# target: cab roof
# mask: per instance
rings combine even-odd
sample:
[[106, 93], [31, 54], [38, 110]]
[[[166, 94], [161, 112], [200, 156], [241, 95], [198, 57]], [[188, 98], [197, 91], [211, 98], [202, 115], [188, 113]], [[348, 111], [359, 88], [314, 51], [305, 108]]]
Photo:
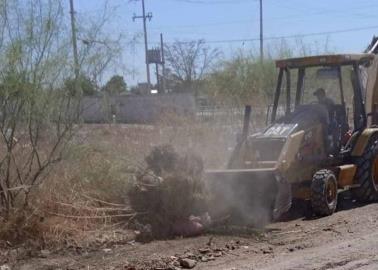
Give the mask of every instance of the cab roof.
[[276, 67], [281, 68], [299, 68], [303, 67], [326, 66], [335, 66], [357, 64], [369, 64], [374, 58], [374, 54], [364, 53], [359, 54], [345, 54], [325, 55], [304, 57], [279, 60], [276, 61]]

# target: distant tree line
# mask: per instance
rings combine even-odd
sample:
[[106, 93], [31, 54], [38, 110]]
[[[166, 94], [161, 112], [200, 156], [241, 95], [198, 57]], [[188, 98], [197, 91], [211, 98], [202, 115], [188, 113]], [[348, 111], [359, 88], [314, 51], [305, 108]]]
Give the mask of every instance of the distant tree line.
[[[84, 96], [90, 96], [103, 94], [116, 95], [127, 94], [128, 88], [123, 76], [119, 75], [114, 75], [107, 81], [103, 87], [98, 86], [97, 81], [92, 80], [87, 76], [81, 75], [79, 78], [79, 85], [82, 91]], [[64, 87], [69, 93], [73, 94], [75, 87], [75, 83], [76, 83], [74, 78], [69, 78], [64, 81]]]
[[168, 71], [166, 75], [166, 86], [173, 92], [183, 92], [190, 91], [197, 95], [203, 95], [217, 102], [225, 103], [242, 104], [248, 103], [253, 104], [269, 103], [272, 99], [273, 94], [276, 81], [277, 71], [275, 64], [276, 59], [325, 53], [330, 53], [327, 42], [321, 43], [313, 43], [309, 44], [298, 38], [295, 42], [289, 43], [285, 40], [269, 45], [265, 50], [265, 57], [262, 63], [258, 53], [252, 49], [241, 49], [233, 53], [233, 56], [225, 58], [223, 53], [218, 49], [211, 48], [204, 40], [192, 41], [187, 42], [177, 41], [170, 45], [165, 46], [166, 59]]

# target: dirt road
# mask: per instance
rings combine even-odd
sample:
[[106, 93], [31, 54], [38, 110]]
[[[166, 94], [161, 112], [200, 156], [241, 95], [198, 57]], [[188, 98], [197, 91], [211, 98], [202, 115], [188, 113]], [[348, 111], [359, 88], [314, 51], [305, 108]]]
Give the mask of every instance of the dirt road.
[[266, 242], [272, 249], [270, 253], [262, 255], [254, 252], [241, 255], [236, 259], [227, 260], [202, 267], [200, 269], [257, 269], [266, 270], [319, 269], [358, 270], [378, 269], [378, 225], [377, 220], [378, 212], [378, 205], [372, 205], [336, 213], [334, 216], [309, 221], [297, 220], [286, 223], [279, 223], [269, 226], [273, 230], [266, 236]]
[[128, 243], [115, 247], [89, 252], [84, 251], [68, 253], [53, 254], [39, 258], [20, 260], [14, 264], [9, 264], [12, 269], [126, 269], [174, 269], [174, 265], [178, 266], [179, 258], [189, 257], [195, 259], [197, 263], [194, 269], [204, 269], [208, 270], [223, 269], [260, 269], [269, 270], [316, 269], [359, 270], [378, 269], [378, 204], [373, 204], [340, 211], [332, 216], [318, 219], [308, 220], [300, 218], [286, 222], [282, 222], [269, 225], [264, 232], [256, 233], [249, 233], [238, 231], [224, 235], [219, 232], [195, 238], [166, 241], [157, 241], [147, 244]]

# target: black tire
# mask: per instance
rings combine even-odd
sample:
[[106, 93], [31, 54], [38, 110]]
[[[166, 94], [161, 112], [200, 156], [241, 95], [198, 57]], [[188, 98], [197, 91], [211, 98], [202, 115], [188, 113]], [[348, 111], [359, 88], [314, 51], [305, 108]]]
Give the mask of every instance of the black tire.
[[311, 203], [312, 209], [315, 215], [320, 216], [326, 216], [331, 215], [335, 212], [337, 205], [337, 182], [335, 174], [332, 171], [325, 169], [319, 171], [314, 174], [311, 186]]
[[369, 143], [365, 151], [361, 157], [356, 158], [355, 163], [357, 167], [356, 176], [356, 183], [360, 185], [358, 188], [353, 189], [353, 194], [356, 199], [361, 202], [372, 202], [378, 200], [378, 179], [378, 175], [375, 171], [375, 163], [378, 156], [378, 142], [377, 138], [373, 138]]

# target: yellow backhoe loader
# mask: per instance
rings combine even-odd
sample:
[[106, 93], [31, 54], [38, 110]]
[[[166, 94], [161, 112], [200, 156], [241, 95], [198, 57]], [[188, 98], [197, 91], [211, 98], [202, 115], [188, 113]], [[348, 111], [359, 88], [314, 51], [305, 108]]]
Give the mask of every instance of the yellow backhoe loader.
[[[251, 107], [246, 105], [243, 133], [234, 150], [226, 170], [207, 170], [207, 177], [210, 188], [222, 209], [250, 221], [261, 219], [276, 219], [289, 210], [294, 199], [310, 202], [313, 213], [319, 216], [330, 215], [335, 212], [339, 193], [349, 189], [356, 200], [367, 202], [378, 200], [378, 56], [374, 53], [377, 49], [378, 42], [372, 42], [367, 53], [326, 55], [277, 60], [278, 76], [272, 109], [269, 113], [269, 123], [265, 130], [256, 134], [249, 134]], [[317, 100], [314, 93], [320, 87], [333, 102], [326, 105]]]

